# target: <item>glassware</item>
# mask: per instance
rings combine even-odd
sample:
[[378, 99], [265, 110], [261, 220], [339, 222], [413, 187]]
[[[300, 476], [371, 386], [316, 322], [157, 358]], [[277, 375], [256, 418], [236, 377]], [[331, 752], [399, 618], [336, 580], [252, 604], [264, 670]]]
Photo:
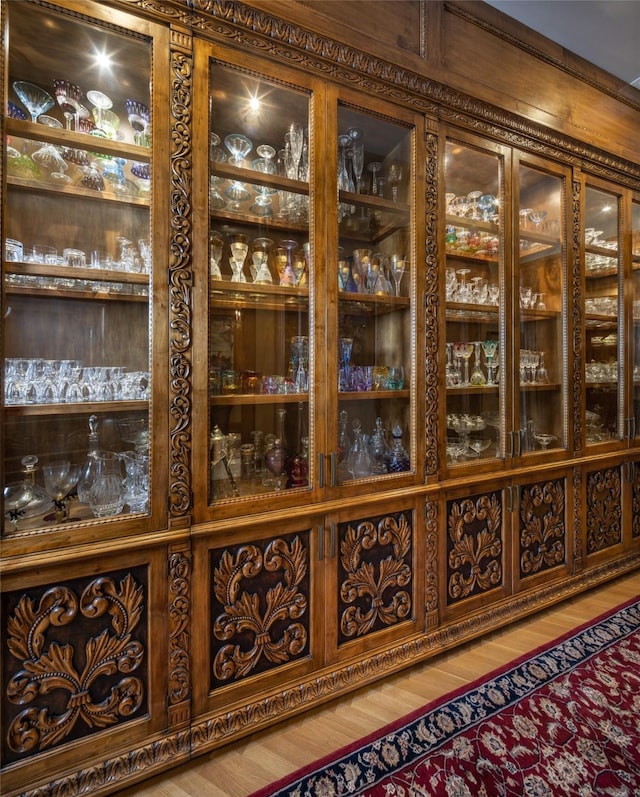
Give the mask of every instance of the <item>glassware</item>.
[[390, 260], [391, 273], [395, 284], [395, 295], [400, 297], [400, 286], [406, 267], [406, 260], [399, 255], [391, 255]]
[[473, 343], [467, 342], [453, 342], [453, 351], [454, 355], [458, 360], [462, 360], [464, 371], [462, 380], [459, 384], [464, 385], [469, 385], [469, 361], [474, 349]]
[[39, 116], [54, 106], [55, 102], [54, 98], [46, 91], [39, 86], [26, 81], [15, 81], [12, 85], [15, 92], [18, 97], [30, 113], [32, 122], [36, 123]]
[[389, 166], [387, 170], [387, 183], [391, 186], [392, 192], [392, 200], [397, 203], [398, 192], [398, 188], [402, 180], [403, 172], [402, 164], [397, 161], [393, 161]]
[[68, 517], [66, 505], [66, 500], [69, 494], [76, 485], [80, 474], [80, 466], [72, 463], [68, 460], [59, 460], [43, 466], [43, 473], [46, 491], [54, 501], [56, 522], [64, 522]]
[[87, 501], [95, 517], [106, 517], [120, 514], [124, 508], [125, 500], [125, 473], [123, 467], [123, 460], [121, 454], [99, 449], [89, 453], [94, 460], [89, 479], [85, 482], [83, 487]]
[[487, 384], [487, 379], [485, 376], [481, 366], [481, 359], [482, 341], [477, 341], [473, 343], [474, 349], [474, 366], [471, 373], [470, 380], [470, 384], [477, 386], [481, 386]]
[[392, 430], [392, 443], [390, 448], [385, 457], [385, 463], [387, 472], [392, 473], [402, 472], [410, 470], [410, 458], [404, 447], [402, 442], [403, 438], [403, 433], [400, 425], [396, 424]]
[[102, 119], [102, 112], [111, 109], [113, 105], [112, 99], [99, 90], [91, 90], [86, 92], [86, 99], [95, 106], [95, 113], [93, 114], [96, 126], [101, 129]]
[[149, 138], [148, 134], [150, 119], [150, 113], [148, 107], [139, 101], [132, 99], [125, 100], [125, 108], [128, 120], [134, 132], [134, 143], [141, 146], [149, 146]]
[[339, 387], [340, 390], [347, 391], [351, 389], [351, 381], [350, 366], [353, 343], [353, 339], [349, 337], [344, 337], [339, 339], [339, 355], [341, 366], [340, 370]]
[[551, 434], [539, 433], [535, 433], [535, 439], [540, 445], [543, 450], [546, 450], [552, 442], [558, 439], [555, 435]]
[[286, 258], [282, 272], [280, 275], [280, 285], [292, 287], [296, 286], [297, 282], [296, 275], [293, 267], [292, 252], [298, 247], [298, 243], [294, 240], [288, 239], [280, 241], [280, 247], [286, 251]]
[[69, 81], [61, 79], [54, 79], [53, 82], [55, 97], [62, 111], [66, 121], [66, 129], [71, 131], [71, 126], [72, 120], [77, 120], [82, 96], [82, 91], [79, 86]]
[[61, 154], [60, 150], [52, 144], [47, 143], [43, 143], [37, 151], [33, 153], [32, 158], [37, 164], [48, 171], [51, 178], [60, 182], [71, 182], [71, 178], [66, 173], [68, 166]]
[[373, 161], [375, 162], [371, 162], [367, 165], [367, 169], [371, 174], [371, 178], [372, 182], [371, 187], [371, 192], [374, 196], [378, 195], [378, 182], [377, 175], [382, 168], [382, 164], [379, 162]]
[[231, 282], [247, 282], [243, 270], [244, 265], [248, 252], [247, 236], [238, 233], [227, 236], [231, 251], [231, 257], [230, 264], [233, 272]]
[[488, 375], [487, 376], [487, 385], [494, 385], [494, 362], [498, 348], [498, 341], [494, 340], [488, 340], [488, 339], [481, 342], [485, 357]]
[[147, 512], [149, 499], [149, 457], [147, 453], [137, 452], [121, 452], [120, 456], [125, 467], [124, 494], [125, 503], [129, 508], [130, 512], [135, 513]]
[[230, 162], [235, 166], [242, 166], [244, 160], [253, 148], [253, 142], [247, 136], [237, 133], [233, 133], [226, 136], [224, 140], [225, 146], [231, 154], [231, 158]]
[[353, 431], [354, 439], [348, 454], [347, 461], [347, 468], [349, 472], [354, 479], [365, 478], [372, 474], [372, 463], [368, 448], [364, 438], [360, 420], [356, 419], [353, 422]]
[[273, 284], [273, 278], [268, 263], [269, 250], [273, 243], [272, 239], [262, 237], [254, 239], [252, 247], [252, 259], [255, 270], [254, 282], [257, 284]]
[[210, 255], [210, 278], [216, 280], [222, 280], [222, 275], [220, 265], [225, 242], [221, 235], [215, 231], [212, 231], [210, 235], [209, 245]]
[[387, 472], [386, 457], [389, 451], [389, 447], [385, 435], [382, 418], [377, 417], [374, 430], [370, 438], [369, 447], [372, 466], [372, 473], [378, 475]]

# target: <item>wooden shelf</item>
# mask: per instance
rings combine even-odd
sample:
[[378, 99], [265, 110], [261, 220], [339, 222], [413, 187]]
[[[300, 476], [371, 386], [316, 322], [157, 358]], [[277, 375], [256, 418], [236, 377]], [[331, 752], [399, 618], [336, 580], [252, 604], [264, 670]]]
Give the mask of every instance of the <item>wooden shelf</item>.
[[124, 400], [106, 402], [90, 401], [79, 403], [66, 403], [62, 402], [49, 404], [5, 405], [5, 413], [12, 417], [54, 416], [99, 413], [120, 413], [149, 410], [149, 402], [144, 400]]

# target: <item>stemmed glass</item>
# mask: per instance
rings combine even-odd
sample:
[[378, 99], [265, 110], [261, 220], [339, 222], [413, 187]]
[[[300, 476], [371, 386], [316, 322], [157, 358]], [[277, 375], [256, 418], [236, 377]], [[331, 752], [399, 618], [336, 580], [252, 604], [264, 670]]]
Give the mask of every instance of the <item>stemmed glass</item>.
[[81, 469], [80, 465], [73, 464], [68, 460], [61, 460], [43, 466], [43, 472], [45, 484], [45, 488], [49, 496], [54, 500], [56, 522], [62, 522], [67, 519], [66, 500], [70, 492], [76, 485], [78, 481]]
[[474, 349], [474, 344], [467, 342], [455, 342], [453, 345], [453, 349], [454, 357], [459, 360], [463, 360], [464, 375], [461, 384], [465, 385], [469, 385], [469, 361]]
[[340, 355], [340, 362], [342, 363], [342, 367], [344, 378], [340, 382], [339, 387], [343, 390], [349, 390], [350, 382], [350, 365], [353, 343], [353, 339], [348, 337], [344, 337], [339, 339]]
[[91, 90], [86, 93], [87, 100], [95, 106], [96, 111], [94, 115], [95, 122], [97, 127], [101, 129], [102, 121], [102, 112], [111, 109], [113, 105], [112, 100], [104, 93], [98, 90]]
[[351, 142], [351, 137], [347, 134], [340, 134], [338, 137], [339, 155], [338, 172], [338, 188], [342, 191], [352, 191], [354, 187], [347, 168], [346, 157], [347, 148]]
[[552, 434], [540, 433], [536, 433], [535, 438], [540, 445], [542, 449], [546, 450], [550, 444], [558, 438]]
[[546, 219], [548, 214], [546, 210], [540, 210], [530, 209], [528, 215], [530, 220], [534, 225], [536, 232], [539, 232], [542, 225]]
[[243, 272], [244, 263], [248, 253], [248, 245], [246, 236], [238, 233], [230, 235], [228, 239], [231, 251], [231, 265], [233, 273], [231, 282], [246, 282], [246, 278]]
[[257, 284], [273, 284], [273, 279], [268, 266], [268, 256], [269, 250], [274, 241], [268, 238], [263, 237], [254, 239], [252, 249], [252, 260], [256, 271], [254, 281]]
[[382, 169], [382, 164], [379, 162], [370, 162], [367, 167], [372, 176], [372, 186], [371, 191], [374, 196], [378, 194], [378, 181], [377, 176], [378, 172]]
[[494, 385], [494, 361], [498, 348], [498, 341], [492, 340], [484, 340], [481, 344], [485, 355], [488, 374], [487, 379], [487, 385]]
[[290, 149], [291, 161], [291, 173], [286, 176], [297, 180], [299, 176], [299, 168], [304, 142], [304, 132], [302, 127], [295, 123], [291, 123], [285, 136], [285, 149]]
[[210, 279], [222, 280], [222, 275], [220, 267], [220, 263], [224, 246], [224, 240], [220, 234], [214, 231], [210, 235]]
[[242, 166], [243, 161], [253, 148], [253, 142], [247, 137], [238, 133], [233, 133], [226, 136], [224, 140], [225, 147], [228, 149], [231, 155], [231, 163], [238, 167]]
[[406, 260], [397, 255], [392, 255], [390, 259], [391, 265], [391, 271], [395, 285], [395, 295], [400, 297], [400, 284], [406, 268]]
[[125, 102], [125, 109], [127, 113], [128, 120], [134, 132], [134, 143], [143, 146], [148, 146], [148, 137], [147, 133], [150, 120], [150, 115], [148, 107], [139, 101], [128, 98]]
[[401, 182], [403, 173], [402, 165], [397, 161], [393, 161], [389, 166], [387, 172], [387, 181], [392, 189], [392, 200], [396, 203], [398, 194], [398, 188]]
[[352, 164], [355, 180], [355, 189], [358, 194], [361, 190], [361, 179], [364, 166], [364, 146], [360, 141], [355, 141], [350, 149]]
[[480, 220], [482, 217], [479, 208], [478, 201], [482, 194], [482, 192], [478, 190], [467, 193], [467, 199], [469, 204], [467, 212], [467, 216], [473, 220]]
[[218, 185], [222, 180], [221, 176], [211, 175], [209, 179], [209, 206], [211, 210], [220, 210], [226, 206], [226, 202], [225, 200], [218, 190]]
[[470, 379], [470, 384], [477, 386], [482, 386], [487, 384], [487, 379], [485, 376], [481, 366], [481, 359], [482, 341], [477, 341], [473, 343], [474, 349], [474, 367], [473, 367]]
[[479, 197], [477, 201], [477, 206], [481, 213], [484, 221], [490, 221], [496, 207], [496, 199], [494, 195], [490, 194], [484, 194]]
[[70, 182], [71, 178], [66, 173], [68, 166], [57, 147], [49, 143], [43, 143], [41, 147], [32, 155], [32, 159], [39, 165], [49, 171], [51, 178], [62, 182]]
[[16, 94], [29, 112], [34, 123], [38, 122], [38, 117], [54, 106], [55, 102], [54, 98], [46, 91], [37, 85], [24, 81], [16, 81], [12, 85]]
[[71, 121], [77, 118], [80, 107], [80, 101], [82, 97], [82, 91], [80, 87], [66, 80], [58, 79], [53, 79], [55, 97], [62, 111], [66, 121], [66, 129], [71, 130]]
[[292, 253], [298, 246], [297, 240], [287, 239], [280, 241], [280, 248], [284, 249], [286, 253], [286, 259], [281, 273], [280, 274], [280, 285], [293, 286], [297, 286], [297, 278], [293, 266]]

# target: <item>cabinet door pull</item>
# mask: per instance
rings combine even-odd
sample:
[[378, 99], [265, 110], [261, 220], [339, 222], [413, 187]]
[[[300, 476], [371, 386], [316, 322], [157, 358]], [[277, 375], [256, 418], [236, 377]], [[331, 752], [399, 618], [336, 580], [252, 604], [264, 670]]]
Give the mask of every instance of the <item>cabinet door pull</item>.
[[318, 558], [321, 562], [324, 558], [324, 527], [321, 523], [317, 525], [318, 539]]
[[318, 457], [318, 479], [320, 488], [324, 488], [324, 454], [319, 452]]
[[333, 487], [337, 486], [337, 456], [336, 452], [330, 452], [330, 486]]
[[332, 560], [335, 556], [336, 542], [336, 526], [334, 522], [331, 522], [330, 527], [330, 550], [329, 555]]
[[513, 457], [514, 455], [514, 432], [510, 431], [508, 437], [509, 435], [509, 449], [508, 453], [509, 457]]

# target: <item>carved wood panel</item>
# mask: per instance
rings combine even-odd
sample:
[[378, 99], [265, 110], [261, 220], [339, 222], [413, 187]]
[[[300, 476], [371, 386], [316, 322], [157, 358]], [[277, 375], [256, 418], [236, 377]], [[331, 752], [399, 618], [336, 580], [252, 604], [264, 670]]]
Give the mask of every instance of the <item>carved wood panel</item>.
[[501, 500], [499, 491], [451, 500], [447, 502], [447, 604], [451, 605], [461, 600], [487, 592], [503, 584], [502, 554], [503, 550], [503, 524]]
[[633, 469], [632, 496], [632, 537], [635, 538], [640, 537], [640, 462], [633, 462]]
[[522, 486], [519, 510], [519, 562], [520, 578], [525, 578], [566, 563], [565, 491], [564, 479], [552, 481], [530, 484]]
[[147, 573], [144, 567], [124, 571], [3, 593], [2, 601], [3, 661], [2, 762], [3, 766], [130, 721], [147, 713], [148, 687]]
[[622, 537], [621, 473], [618, 466], [588, 473], [586, 483], [586, 514], [587, 554], [592, 554], [621, 543]]
[[408, 511], [387, 514], [338, 524], [339, 549], [340, 553], [338, 565], [338, 645], [362, 637], [395, 625], [412, 616], [413, 607], [412, 594], [414, 580], [412, 563], [414, 545], [413, 541], [414, 521], [413, 512]]
[[309, 655], [310, 627], [310, 534], [306, 532], [273, 537], [269, 539], [215, 549], [210, 552], [211, 634], [211, 659], [210, 688], [214, 689], [227, 684], [236, 683], [249, 676], [270, 671]]

